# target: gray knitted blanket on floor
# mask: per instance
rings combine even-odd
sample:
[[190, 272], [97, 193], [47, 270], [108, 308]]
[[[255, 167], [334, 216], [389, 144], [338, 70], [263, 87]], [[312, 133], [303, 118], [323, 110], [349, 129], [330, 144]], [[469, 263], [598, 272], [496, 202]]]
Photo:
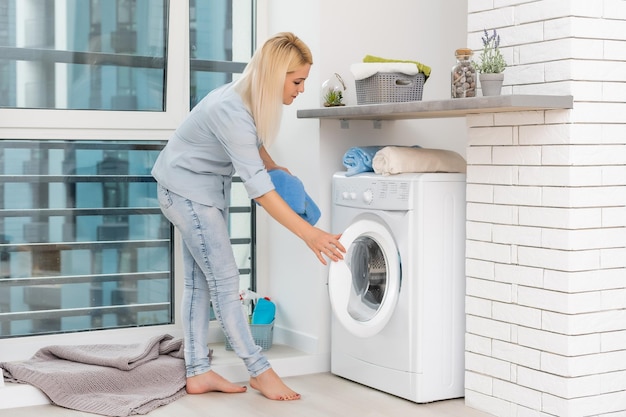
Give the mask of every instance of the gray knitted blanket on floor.
[[186, 378], [181, 339], [174, 340], [169, 334], [152, 338], [145, 343], [133, 344], [110, 344], [71, 346], [58, 345], [42, 348], [29, 360], [18, 362], [0, 362], [5, 381], [31, 384], [44, 392], [54, 404], [67, 408], [109, 416], [127, 416], [147, 413], [162, 405], [167, 404], [185, 395], [185, 386]]

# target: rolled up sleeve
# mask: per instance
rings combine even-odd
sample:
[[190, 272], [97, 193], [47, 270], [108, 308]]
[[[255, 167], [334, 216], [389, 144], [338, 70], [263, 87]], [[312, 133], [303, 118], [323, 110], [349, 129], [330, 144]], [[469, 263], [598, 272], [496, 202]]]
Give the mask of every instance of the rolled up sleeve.
[[250, 198], [254, 199], [263, 195], [270, 191], [274, 190], [275, 188], [267, 171], [263, 170], [246, 181], [244, 181], [244, 186]]

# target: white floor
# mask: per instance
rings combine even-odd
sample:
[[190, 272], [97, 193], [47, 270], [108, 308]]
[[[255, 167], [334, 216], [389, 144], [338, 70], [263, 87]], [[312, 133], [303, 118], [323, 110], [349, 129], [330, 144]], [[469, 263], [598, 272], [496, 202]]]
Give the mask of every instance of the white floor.
[[[201, 395], [187, 395], [171, 404], [159, 408], [148, 414], [149, 417], [241, 417], [245, 416], [290, 417], [300, 416], [305, 417], [392, 417], [405, 416], [428, 417], [490, 417], [490, 415], [465, 406], [463, 398], [435, 402], [427, 404], [418, 404], [372, 389], [325, 372], [283, 377], [287, 384], [302, 395], [302, 400], [286, 402], [270, 401], [252, 389], [242, 394], [231, 394], [213, 393]], [[300, 352], [281, 345], [274, 345], [266, 354], [280, 375], [294, 375], [288, 371], [304, 371], [300, 364], [310, 362], [311, 370], [319, 365], [314, 363], [316, 359], [307, 358]], [[24, 407], [0, 409], [0, 417], [94, 417], [94, 414], [65, 409], [49, 404]], [[225, 351], [222, 345], [216, 345], [214, 356], [214, 369], [229, 379], [247, 384], [247, 377], [241, 361], [231, 351]], [[5, 395], [20, 387], [5, 387]]]
[[[241, 417], [245, 416], [290, 417], [300, 416], [311, 417], [397, 417], [401, 416], [432, 417], [488, 417], [489, 415], [465, 406], [463, 399], [446, 400], [427, 404], [417, 404], [369, 388], [326, 373], [308, 375], [284, 378], [286, 382], [303, 395], [301, 400], [287, 402], [269, 401], [254, 390], [241, 394], [229, 394], [213, 393], [201, 395], [187, 395], [171, 404], [159, 408], [148, 414], [149, 417], [170, 417], [174, 416], [195, 417]], [[93, 414], [69, 410], [50, 405], [0, 410], [0, 416], [23, 417], [93, 417]]]

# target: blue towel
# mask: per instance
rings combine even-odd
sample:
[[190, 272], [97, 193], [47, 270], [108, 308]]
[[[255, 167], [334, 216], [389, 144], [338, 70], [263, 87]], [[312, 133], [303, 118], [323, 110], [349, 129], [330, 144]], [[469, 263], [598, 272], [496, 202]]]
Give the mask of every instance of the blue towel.
[[303, 183], [296, 177], [282, 170], [271, 170], [269, 173], [275, 188], [278, 193], [292, 209], [304, 219], [312, 225], [316, 224], [320, 217], [321, 213], [318, 207], [306, 192]]
[[360, 146], [348, 149], [343, 157], [343, 164], [347, 169], [346, 176], [351, 176], [365, 172], [373, 172], [372, 162], [376, 153], [385, 146]]

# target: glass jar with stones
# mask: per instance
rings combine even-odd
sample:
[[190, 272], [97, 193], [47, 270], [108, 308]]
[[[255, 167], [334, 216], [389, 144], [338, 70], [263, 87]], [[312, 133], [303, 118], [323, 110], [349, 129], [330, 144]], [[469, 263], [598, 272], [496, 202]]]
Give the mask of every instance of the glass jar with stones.
[[473, 53], [472, 49], [462, 48], [455, 51], [457, 63], [452, 69], [451, 74], [451, 98], [458, 98], [475, 97], [476, 93], [476, 70], [471, 60]]

